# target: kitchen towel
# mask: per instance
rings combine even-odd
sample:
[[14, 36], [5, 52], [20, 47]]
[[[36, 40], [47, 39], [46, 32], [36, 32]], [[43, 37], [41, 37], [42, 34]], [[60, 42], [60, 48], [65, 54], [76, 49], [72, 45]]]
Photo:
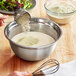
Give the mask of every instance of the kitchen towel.
[[60, 65], [59, 69], [56, 73], [49, 75], [46, 76], [76, 76], [76, 60], [74, 60], [72, 61], [67, 63], [61, 64]]

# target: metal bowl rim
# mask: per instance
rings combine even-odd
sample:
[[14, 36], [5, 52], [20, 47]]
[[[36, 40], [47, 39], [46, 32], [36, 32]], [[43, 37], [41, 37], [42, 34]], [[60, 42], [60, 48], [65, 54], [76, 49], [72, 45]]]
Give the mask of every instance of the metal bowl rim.
[[[56, 24], [56, 26], [60, 29], [60, 33], [61, 33], [57, 40], [54, 40], [56, 41], [50, 44], [40, 46], [36, 47], [25, 46], [18, 44], [10, 39], [6, 34], [6, 30], [9, 25], [11, 25], [9, 24], [16, 21], [14, 21], [10, 22], [5, 28], [4, 30], [4, 34], [7, 39], [11, 42], [19, 47], [27, 49], [29, 48], [29, 49], [33, 48], [31, 49], [43, 48], [54, 45], [55, 43], [56, 45], [56, 43], [60, 38], [62, 34], [62, 31], [59, 25], [53, 21], [49, 20], [52, 22], [55, 24]], [[30, 19], [40, 19], [47, 20], [49, 19], [42, 18], [34, 17]]]

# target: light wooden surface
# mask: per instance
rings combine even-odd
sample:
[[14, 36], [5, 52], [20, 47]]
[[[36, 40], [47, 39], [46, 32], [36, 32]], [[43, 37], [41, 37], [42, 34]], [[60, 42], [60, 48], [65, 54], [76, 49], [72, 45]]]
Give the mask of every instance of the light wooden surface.
[[[14, 54], [10, 47], [8, 40], [5, 38], [4, 33], [4, 29], [7, 24], [11, 21], [13, 20], [13, 16], [9, 16], [8, 19], [7, 18], [3, 26], [1, 27], [0, 28], [0, 76], [7, 76], [8, 74], [9, 73], [15, 71], [15, 70], [20, 71], [27, 71], [32, 72], [40, 65], [46, 60], [50, 58], [52, 58], [56, 59], [61, 63], [63, 63], [71, 61], [76, 59], [76, 18], [72, 19], [74, 20], [69, 23], [69, 24], [61, 26], [62, 30], [63, 30], [63, 34], [60, 40], [59, 40], [55, 50], [49, 57], [44, 60], [37, 62], [31, 62], [25, 61], [19, 58], [15, 55]], [[37, 0], [37, 2], [36, 0], [37, 4], [34, 9], [33, 9], [29, 11], [32, 17], [39, 17], [48, 18], [46, 14], [46, 12], [44, 6], [45, 0]]]

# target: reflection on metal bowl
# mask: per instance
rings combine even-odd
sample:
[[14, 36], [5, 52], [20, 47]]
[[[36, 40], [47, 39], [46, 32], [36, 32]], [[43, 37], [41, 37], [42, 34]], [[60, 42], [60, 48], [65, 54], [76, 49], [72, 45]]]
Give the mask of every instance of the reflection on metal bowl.
[[41, 60], [47, 57], [53, 52], [57, 42], [60, 38], [62, 34], [62, 32], [58, 24], [57, 24], [50, 20], [42, 18], [31, 18], [30, 25], [31, 27], [31, 31], [41, 32], [46, 34], [54, 38], [55, 40], [55, 42], [51, 44], [46, 45], [37, 47], [28, 47], [20, 45], [16, 43], [11, 40], [14, 36], [22, 32], [21, 26], [17, 25], [16, 22], [12, 21], [14, 22], [9, 23], [6, 27], [4, 33], [5, 31], [5, 35], [9, 41], [12, 49], [17, 56], [25, 60], [32, 61], [36, 61]]

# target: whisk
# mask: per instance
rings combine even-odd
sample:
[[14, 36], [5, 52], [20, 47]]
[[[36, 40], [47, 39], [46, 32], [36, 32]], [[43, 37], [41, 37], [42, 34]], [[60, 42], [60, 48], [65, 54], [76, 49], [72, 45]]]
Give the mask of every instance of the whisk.
[[59, 62], [57, 60], [53, 59], [50, 59], [48, 60], [42, 64], [39, 68], [32, 73], [33, 75], [34, 76], [41, 76], [50, 75], [58, 71], [59, 67]]

